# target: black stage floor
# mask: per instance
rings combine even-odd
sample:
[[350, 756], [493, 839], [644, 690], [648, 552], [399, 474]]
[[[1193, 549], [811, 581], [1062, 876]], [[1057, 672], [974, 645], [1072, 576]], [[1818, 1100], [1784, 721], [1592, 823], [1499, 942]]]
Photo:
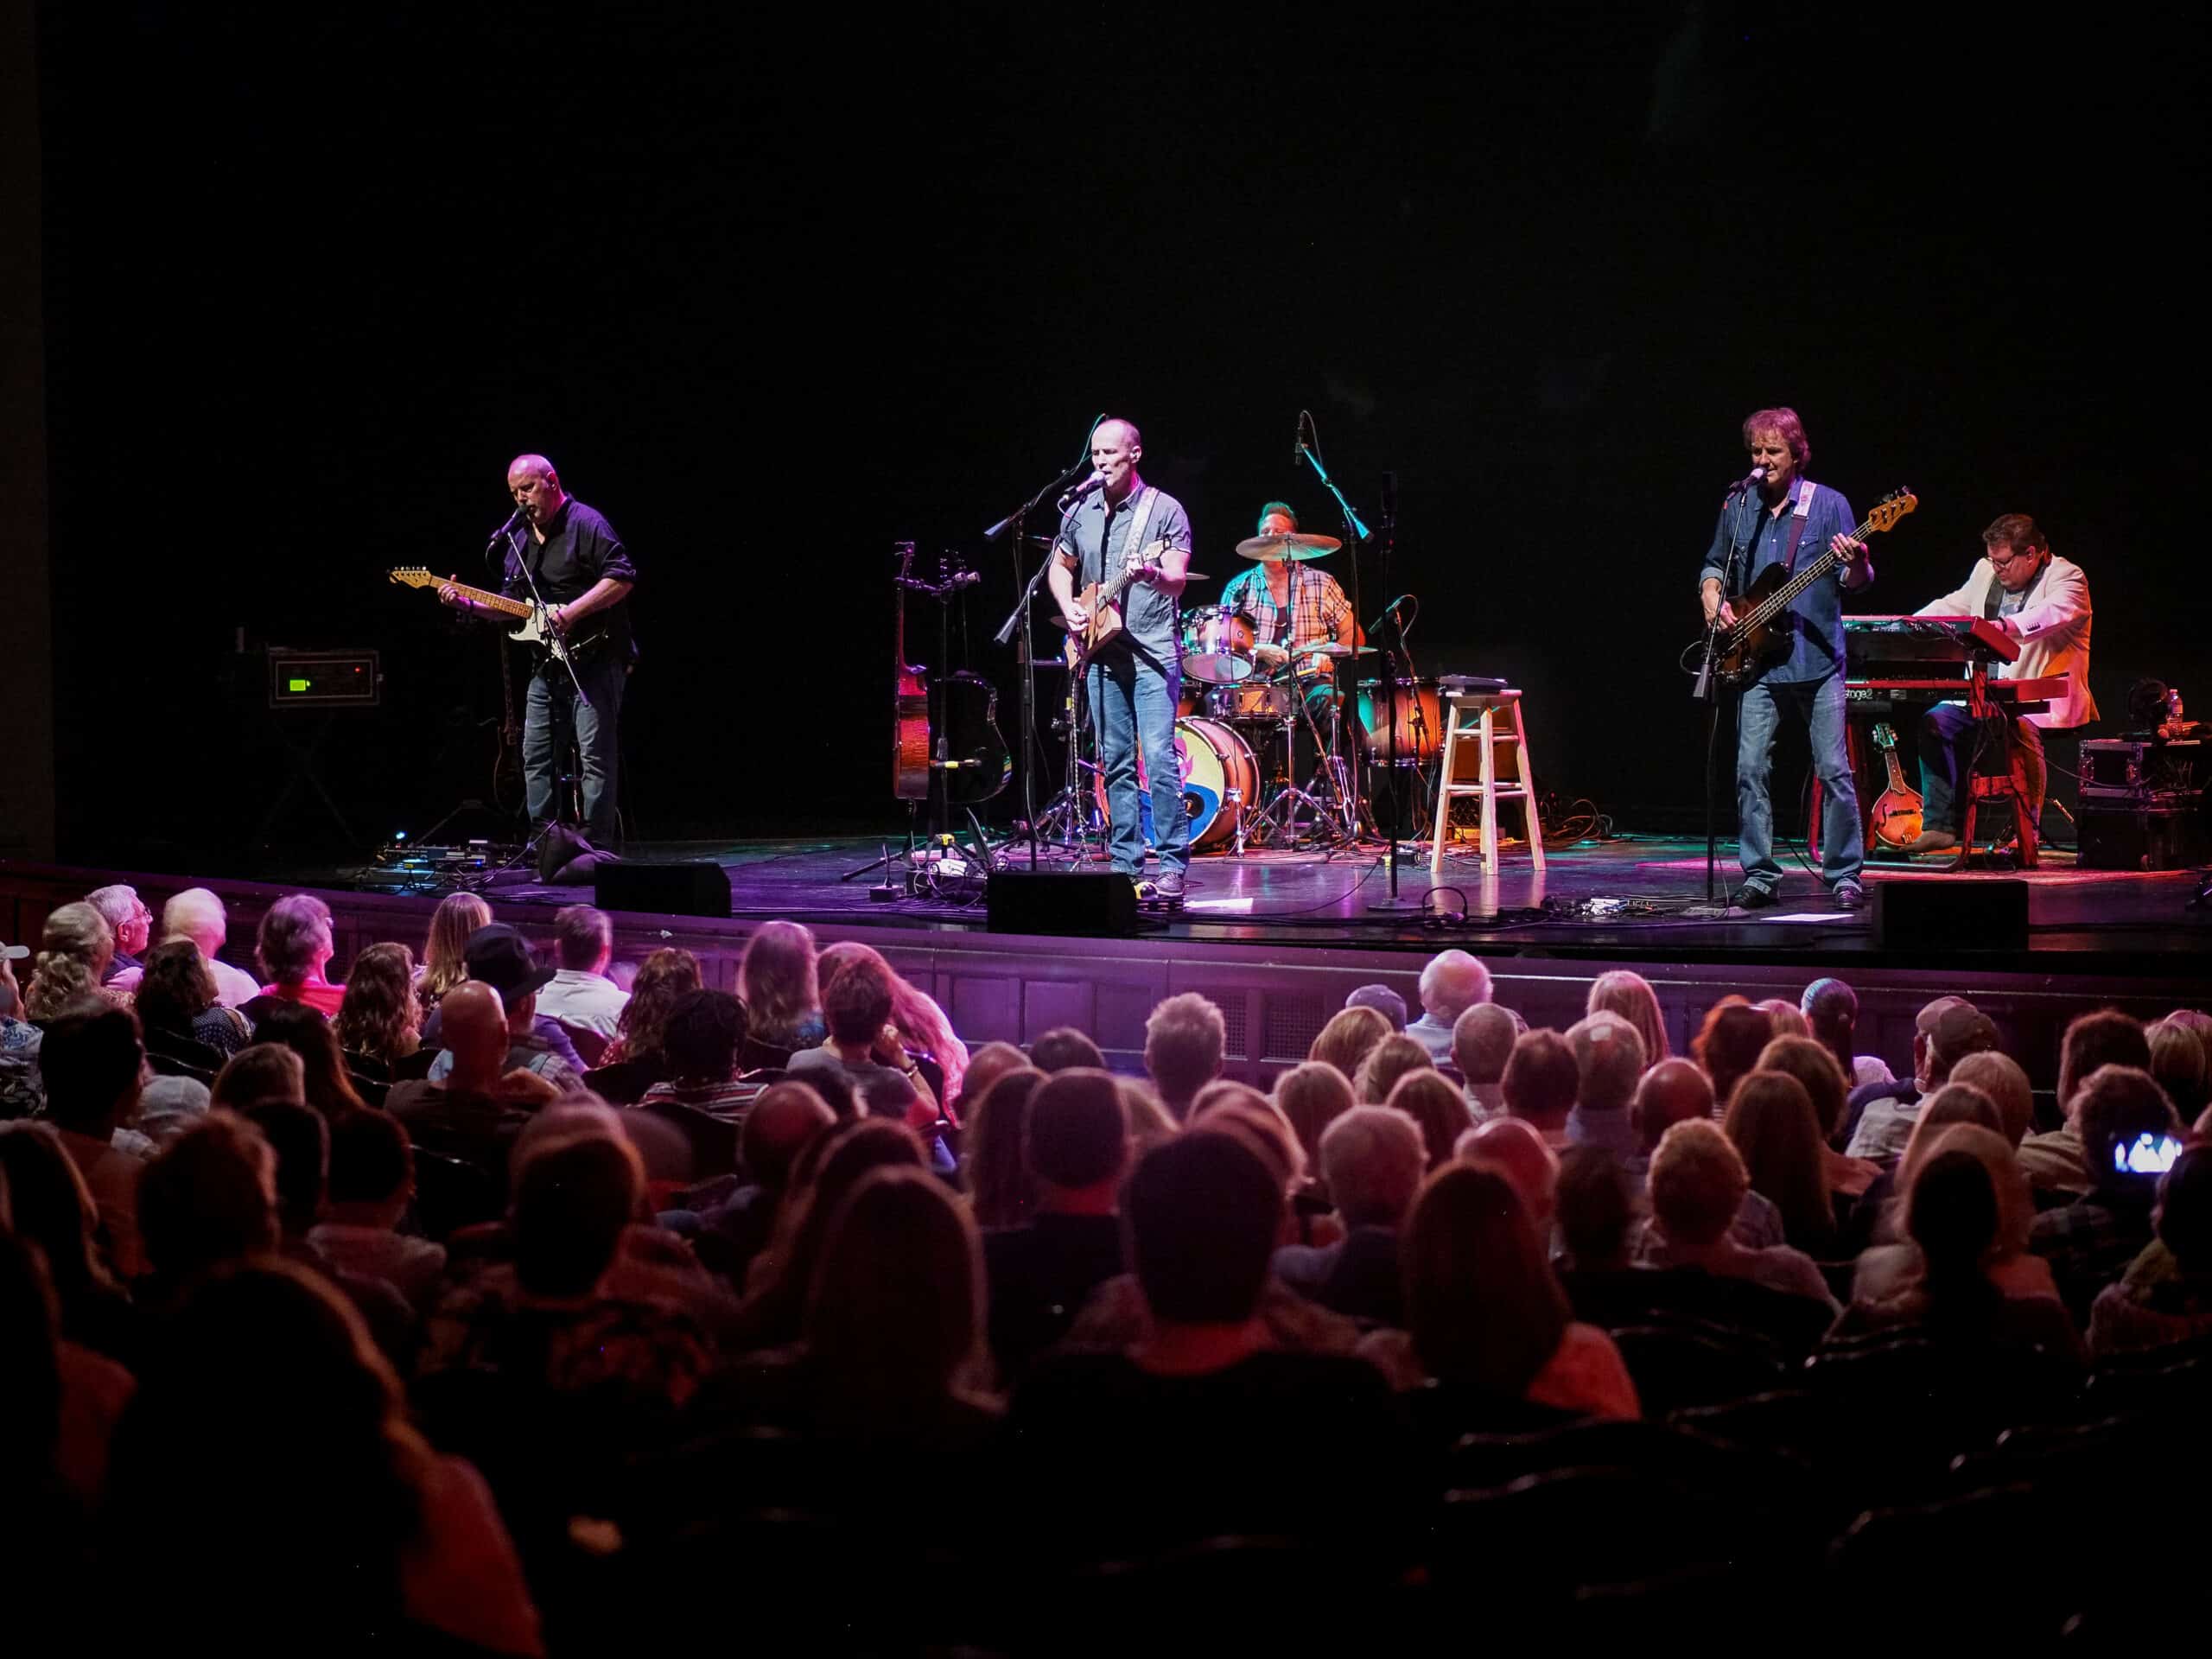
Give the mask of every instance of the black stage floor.
[[[1478, 853], [1454, 849], [1432, 880], [1424, 852], [1401, 847], [1396, 888], [1402, 909], [1382, 908], [1393, 887], [1381, 844], [1338, 855], [1274, 852], [1199, 857], [1192, 863], [1187, 905], [1180, 916], [1141, 918], [1141, 932], [1190, 942], [1439, 947], [1442, 940], [1516, 954], [1701, 960], [1758, 960], [1784, 953], [1911, 965], [1966, 954], [1993, 968], [1986, 953], [1999, 942], [1961, 933], [1934, 950], [1885, 949], [1877, 924], [1881, 889], [1893, 883], [1970, 884], [2018, 878], [2028, 884], [2031, 957], [2064, 953], [2069, 971], [2192, 973], [2212, 939], [2212, 912], [2193, 903], [2202, 874], [2085, 871], [2063, 849], [2049, 849], [2037, 872], [1947, 872], [1935, 866], [1870, 862], [1866, 878], [1878, 903], [1857, 913], [1835, 909], [1815, 873], [1793, 868], [1774, 910], [1701, 915], [1707, 894], [1704, 842], [1627, 835], [1549, 850], [1540, 876], [1524, 849], [1510, 843], [1497, 874], [1486, 875]], [[665, 842], [632, 849], [632, 864], [712, 861], [728, 871], [735, 918], [787, 918], [815, 924], [935, 930], [984, 928], [987, 912], [970, 844], [961, 849], [967, 873], [948, 874], [936, 893], [904, 892], [894, 868], [891, 893], [872, 897], [882, 870], [841, 879], [880, 856], [884, 842], [853, 839]], [[451, 888], [373, 866], [339, 871], [287, 873], [321, 886], [423, 894]], [[505, 906], [573, 903], [589, 889], [539, 884], [519, 868], [494, 877], [486, 889]], [[1724, 902], [1736, 876], [1732, 847], [1723, 846], [1718, 889]], [[1105, 868], [1058, 855], [1039, 861], [1045, 870]], [[1028, 850], [1016, 846], [994, 855], [1018, 869], [1029, 868]], [[2012, 950], [2006, 969], [2032, 968]]]

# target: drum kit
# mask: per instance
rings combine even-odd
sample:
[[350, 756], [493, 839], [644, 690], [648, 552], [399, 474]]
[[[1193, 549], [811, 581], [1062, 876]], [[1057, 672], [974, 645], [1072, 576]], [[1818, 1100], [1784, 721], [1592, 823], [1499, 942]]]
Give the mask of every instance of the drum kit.
[[[1371, 764], [1386, 764], [1393, 753], [1381, 680], [1359, 680], [1356, 711], [1349, 719], [1337, 686], [1336, 663], [1377, 654], [1371, 645], [1317, 642], [1290, 648], [1260, 641], [1252, 618], [1224, 604], [1192, 607], [1183, 613], [1180, 638], [1183, 686], [1174, 730], [1192, 853], [1243, 852], [1250, 847], [1351, 846], [1363, 829], [1350, 776], [1349, 743], [1358, 742]], [[1081, 753], [1079, 686], [1070, 683], [1064, 716], [1071, 741], [1068, 785], [1039, 821], [1048, 838], [1081, 839], [1111, 822], [1102, 770]], [[1396, 764], [1408, 768], [1432, 764], [1440, 750], [1442, 729], [1436, 686], [1402, 677], [1397, 680]], [[1343, 546], [1335, 537], [1293, 532], [1250, 537], [1234, 549], [1244, 559], [1305, 561], [1327, 556]], [[1310, 760], [1313, 770], [1302, 786], [1295, 777], [1300, 761]], [[1039, 667], [1058, 666], [1058, 656], [1040, 658]], [[1148, 789], [1140, 764], [1140, 791]], [[1187, 581], [1211, 580], [1193, 571]]]

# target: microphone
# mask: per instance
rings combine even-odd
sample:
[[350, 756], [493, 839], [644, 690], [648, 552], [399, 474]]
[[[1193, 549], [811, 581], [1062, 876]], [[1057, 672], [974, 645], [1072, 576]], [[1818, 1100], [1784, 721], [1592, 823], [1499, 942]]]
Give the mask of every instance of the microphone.
[[1294, 434], [1294, 449], [1291, 464], [1295, 467], [1299, 461], [1306, 452], [1306, 446], [1304, 436], [1304, 415], [1302, 410]]
[[1095, 468], [1087, 479], [1060, 497], [1058, 504], [1063, 514], [1069, 512], [1087, 496], [1103, 488], [1106, 480], [1102, 473]]
[[1729, 493], [1733, 494], [1756, 486], [1764, 481], [1767, 474], [1767, 467], [1763, 464], [1753, 467], [1745, 477], [1734, 482], [1730, 487]]
[[505, 524], [493, 532], [487, 539], [487, 544], [498, 542], [508, 536], [524, 516], [524, 510], [518, 505]]
[[1413, 595], [1407, 594], [1399, 596], [1389, 603], [1369, 626], [1366, 631], [1371, 633], [1380, 630], [1385, 620], [1392, 617]]

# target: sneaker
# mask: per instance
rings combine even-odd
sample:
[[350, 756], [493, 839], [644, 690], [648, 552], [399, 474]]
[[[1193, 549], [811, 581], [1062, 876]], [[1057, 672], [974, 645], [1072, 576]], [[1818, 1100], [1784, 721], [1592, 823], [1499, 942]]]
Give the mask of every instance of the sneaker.
[[1732, 900], [1735, 907], [1748, 911], [1771, 907], [1779, 903], [1778, 893], [1774, 889], [1756, 882], [1747, 882]]
[[1832, 900], [1838, 908], [1847, 911], [1855, 911], [1864, 908], [1867, 902], [1867, 894], [1863, 886], [1856, 880], [1847, 879], [1835, 883], [1831, 891]]
[[1185, 897], [1186, 885], [1185, 873], [1180, 868], [1166, 868], [1155, 879], [1154, 884], [1157, 895], [1163, 899], [1179, 900]]

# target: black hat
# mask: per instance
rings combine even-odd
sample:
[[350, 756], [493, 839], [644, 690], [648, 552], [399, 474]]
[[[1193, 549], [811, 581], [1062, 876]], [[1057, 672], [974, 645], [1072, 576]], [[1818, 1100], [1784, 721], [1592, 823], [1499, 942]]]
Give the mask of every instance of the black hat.
[[556, 977], [556, 969], [538, 967], [531, 947], [521, 933], [512, 925], [493, 923], [473, 931], [463, 950], [469, 978], [486, 982], [499, 992], [504, 1001], [512, 1002], [542, 988]]

